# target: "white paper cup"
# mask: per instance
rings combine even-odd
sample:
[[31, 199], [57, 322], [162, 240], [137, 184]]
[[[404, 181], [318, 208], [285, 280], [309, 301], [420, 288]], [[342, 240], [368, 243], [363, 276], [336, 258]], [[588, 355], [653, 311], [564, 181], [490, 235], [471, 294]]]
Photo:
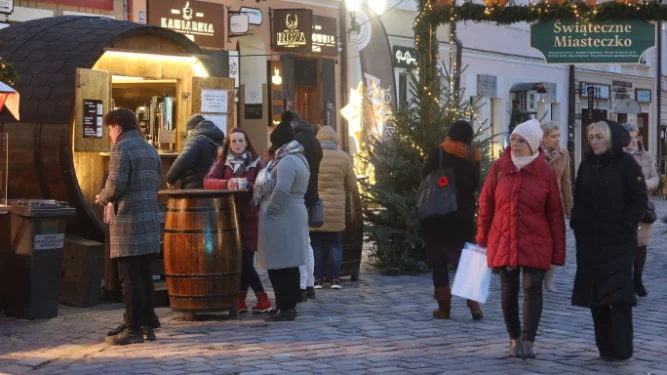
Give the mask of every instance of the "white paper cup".
[[238, 178], [237, 181], [237, 185], [238, 189], [244, 190], [247, 189], [248, 185], [248, 181], [247, 178]]

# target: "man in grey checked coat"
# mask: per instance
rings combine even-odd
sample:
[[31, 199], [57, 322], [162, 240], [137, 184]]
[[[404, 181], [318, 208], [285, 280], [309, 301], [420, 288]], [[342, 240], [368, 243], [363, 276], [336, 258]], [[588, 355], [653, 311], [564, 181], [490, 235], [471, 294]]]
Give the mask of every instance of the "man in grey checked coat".
[[125, 306], [125, 319], [117, 329], [110, 332], [106, 340], [110, 345], [122, 345], [156, 340], [152, 325], [154, 285], [150, 268], [151, 255], [160, 252], [160, 230], [157, 194], [160, 187], [161, 161], [154, 147], [145, 141], [138, 130], [136, 117], [133, 111], [124, 109], [110, 111], [103, 120], [109, 131], [109, 135], [113, 144], [110, 158], [109, 175], [104, 188], [96, 198], [96, 203], [107, 206], [104, 216], [108, 218], [110, 235], [110, 257], [117, 260], [119, 274]]

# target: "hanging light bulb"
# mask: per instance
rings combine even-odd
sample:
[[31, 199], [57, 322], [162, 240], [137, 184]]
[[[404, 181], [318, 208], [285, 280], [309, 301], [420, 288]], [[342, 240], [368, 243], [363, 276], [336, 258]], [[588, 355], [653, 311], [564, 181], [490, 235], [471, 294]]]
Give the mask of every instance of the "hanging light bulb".
[[379, 15], [383, 13], [385, 9], [386, 4], [386, 0], [368, 0], [368, 4], [369, 6], [373, 11], [375, 13]]
[[281, 85], [282, 83], [282, 78], [279, 73], [279, 70], [276, 66], [274, 69], [274, 74], [272, 77], [272, 83], [277, 86]]
[[361, 0], [346, 0], [346, 6], [349, 12], [357, 12], [360, 10]]

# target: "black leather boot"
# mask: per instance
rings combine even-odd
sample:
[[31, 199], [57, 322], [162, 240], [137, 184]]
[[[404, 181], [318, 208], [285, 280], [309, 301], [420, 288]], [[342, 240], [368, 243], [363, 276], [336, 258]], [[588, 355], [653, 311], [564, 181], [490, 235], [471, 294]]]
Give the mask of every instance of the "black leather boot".
[[137, 329], [125, 328], [123, 331], [116, 335], [106, 337], [106, 342], [110, 345], [124, 345], [140, 343], [144, 343], [144, 336], [141, 330]]

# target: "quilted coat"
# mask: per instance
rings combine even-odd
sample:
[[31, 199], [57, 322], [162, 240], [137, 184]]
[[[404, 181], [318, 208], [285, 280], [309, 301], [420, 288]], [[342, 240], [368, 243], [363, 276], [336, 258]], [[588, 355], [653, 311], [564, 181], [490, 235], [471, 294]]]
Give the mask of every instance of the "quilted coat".
[[154, 147], [145, 141], [137, 130], [125, 132], [119, 136], [111, 152], [108, 178], [104, 188], [99, 195], [99, 202], [105, 205], [112, 201], [114, 210], [109, 222], [110, 240], [110, 258], [114, 258], [152, 254], [160, 252], [160, 242], [161, 238], [157, 194], [160, 187], [161, 177], [161, 161]]
[[[655, 164], [651, 155], [642, 149], [633, 154], [636, 160], [640, 165], [647, 187], [649, 193], [657, 189], [659, 185], [659, 176], [656, 169]], [[649, 246], [652, 242], [652, 225], [650, 224], [640, 222], [638, 232], [638, 246]]]
[[509, 146], [501, 158], [493, 164], [481, 193], [479, 204], [477, 244], [487, 248], [488, 266], [493, 268], [506, 266], [515, 267], [521, 266], [547, 270], [553, 265], [565, 265], [565, 221], [561, 199], [555, 172], [545, 159], [544, 152], [540, 148], [540, 154], [535, 161], [520, 170], [515, 167], [511, 159]]
[[338, 138], [337, 134], [333, 128], [329, 126], [325, 126], [318, 132], [317, 137], [321, 144], [323, 151], [323, 156], [320, 166], [318, 180], [318, 192], [324, 203], [324, 225], [319, 228], [311, 228], [310, 231], [325, 232], [342, 232], [345, 228], [345, 206], [346, 191], [357, 191], [356, 180], [356, 176], [351, 159], [347, 153], [337, 149]]
[[647, 189], [641, 168], [632, 155], [623, 151], [623, 147], [630, 143], [630, 135], [619, 123], [608, 121], [611, 129], [612, 150], [602, 155], [589, 154], [580, 165], [577, 175], [574, 194], [574, 203], [570, 225], [574, 231], [576, 242], [577, 269], [574, 284], [572, 300], [573, 305], [591, 308], [619, 303], [635, 303], [636, 299], [633, 283], [633, 265], [637, 249], [637, 229], [639, 222], [644, 215], [648, 200]]
[[[252, 193], [257, 174], [264, 166], [259, 159], [251, 163], [242, 177], [248, 179], [248, 187], [249, 193], [240, 194], [239, 221], [241, 238], [243, 251], [252, 252], [257, 252], [258, 230], [258, 208], [252, 205]], [[234, 177], [232, 165], [222, 158], [217, 161], [204, 181], [204, 188], [210, 190], [223, 190], [227, 189], [227, 184], [230, 179]]]
[[200, 189], [204, 187], [204, 180], [216, 159], [218, 153], [218, 149], [224, 142], [225, 134], [212, 122], [207, 120], [199, 123], [187, 139], [182, 152], [179, 155], [168, 172], [166, 178], [167, 182], [173, 185], [181, 179], [183, 189]]

